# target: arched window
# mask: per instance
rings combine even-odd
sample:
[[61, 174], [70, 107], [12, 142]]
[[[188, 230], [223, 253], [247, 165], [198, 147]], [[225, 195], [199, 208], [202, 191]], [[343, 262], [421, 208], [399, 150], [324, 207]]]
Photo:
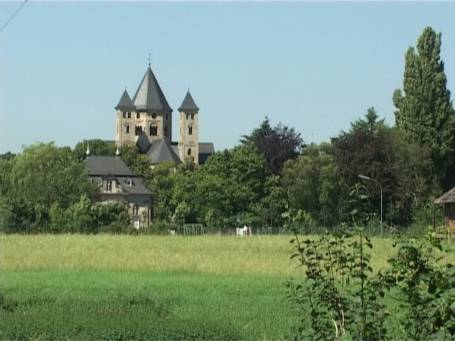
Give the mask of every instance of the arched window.
[[128, 112], [127, 114], [128, 118], [131, 118], [131, 112]]
[[125, 128], [125, 133], [128, 134], [129, 134], [129, 125], [126, 125]]
[[136, 116], [137, 119], [140, 119], [140, 113], [137, 113]]
[[191, 118], [193, 121], [194, 117], [194, 113], [191, 114]]
[[190, 156], [191, 156], [191, 148], [189, 148], [187, 152], [187, 155]]
[[157, 132], [158, 130], [156, 125], [150, 125], [149, 129], [150, 135], [151, 136], [157, 136]]
[[188, 125], [188, 135], [192, 135], [192, 131], [193, 131], [191, 124], [189, 127]]
[[189, 114], [187, 112], [186, 114], [186, 118], [188, 121], [189, 117]]
[[126, 114], [127, 113], [123, 112], [123, 118], [126, 118]]
[[152, 115], [151, 115], [153, 119], [156, 119], [156, 115], [157, 117], [156, 113], [152, 113]]
[[140, 135], [142, 131], [142, 127], [140, 126], [136, 126], [135, 129], [135, 135], [138, 136]]

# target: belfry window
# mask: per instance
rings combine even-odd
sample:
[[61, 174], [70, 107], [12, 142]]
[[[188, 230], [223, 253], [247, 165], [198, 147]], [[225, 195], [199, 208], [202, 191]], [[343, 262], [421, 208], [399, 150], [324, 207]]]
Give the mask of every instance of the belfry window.
[[153, 119], [156, 119], [157, 116], [156, 113], [152, 113], [152, 115], [151, 115]]
[[193, 121], [194, 117], [194, 113], [191, 114], [191, 118]]
[[192, 126], [188, 126], [188, 135], [192, 135], [193, 130]]
[[140, 119], [140, 113], [137, 113], [136, 116], [137, 119]]
[[138, 136], [140, 135], [142, 131], [142, 127], [140, 126], [136, 126], [135, 129], [135, 135]]
[[187, 113], [186, 114], [186, 119], [188, 120], [190, 115]]
[[126, 134], [129, 134], [129, 125], [125, 125], [124, 128], [125, 128], [124, 131]]
[[127, 113], [123, 112], [123, 118], [126, 118], [126, 114]]
[[149, 135], [152, 136], [157, 136], [158, 129], [156, 125], [151, 125], [149, 128]]
[[187, 152], [187, 155], [190, 156], [191, 156], [191, 148], [189, 148]]
[[128, 112], [127, 114], [128, 118], [131, 118], [131, 112]]

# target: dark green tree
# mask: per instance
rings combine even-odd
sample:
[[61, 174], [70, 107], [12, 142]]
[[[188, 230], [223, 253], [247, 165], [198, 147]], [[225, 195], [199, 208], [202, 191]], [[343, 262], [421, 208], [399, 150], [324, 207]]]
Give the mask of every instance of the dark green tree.
[[441, 34], [434, 31], [431, 27], [426, 27], [418, 39], [417, 48], [410, 47], [405, 56], [405, 67], [403, 85], [403, 90], [396, 90], [393, 97], [394, 104], [397, 109], [395, 113], [397, 126], [403, 131], [408, 141], [414, 142], [430, 148], [433, 161], [435, 165], [436, 175], [445, 189], [454, 185], [455, 177], [453, 170], [455, 163], [455, 114], [450, 97], [450, 92], [447, 88], [447, 80], [444, 70], [444, 64], [440, 57], [441, 47]]
[[90, 155], [95, 156], [114, 156], [116, 151], [116, 146], [114, 143], [110, 143], [100, 139], [94, 139], [90, 140], [85, 140], [77, 143], [73, 151], [78, 160], [82, 160], [86, 158], [87, 154], [86, 155], [87, 149], [89, 147]]

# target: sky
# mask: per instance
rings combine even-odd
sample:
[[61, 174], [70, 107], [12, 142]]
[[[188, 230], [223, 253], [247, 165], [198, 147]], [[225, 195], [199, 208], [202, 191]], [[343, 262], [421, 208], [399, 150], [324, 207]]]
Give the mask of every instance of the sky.
[[[147, 57], [151, 54], [151, 66], [169, 103], [173, 109], [173, 139], [177, 140], [178, 118], [177, 110], [188, 88], [199, 108], [200, 142], [214, 142], [217, 151], [238, 144], [241, 136], [249, 133], [268, 116], [273, 125], [280, 123], [294, 128], [301, 133], [306, 143], [327, 141], [349, 127], [351, 122], [363, 116], [372, 105], [390, 126], [394, 124], [393, 90], [401, 87], [404, 68], [404, 55], [408, 47], [414, 46], [424, 27], [429, 26], [442, 33], [442, 52], [449, 89], [455, 91], [455, 2], [426, 3], [392, 2], [67, 2], [29, 2], [0, 34], [0, 153], [21, 151], [23, 147], [38, 142], [54, 141], [57, 146], [72, 146], [85, 139], [97, 138], [114, 140], [115, 108], [125, 87], [133, 96], [147, 68]], [[0, 2], [0, 25], [4, 24], [21, 2]]]

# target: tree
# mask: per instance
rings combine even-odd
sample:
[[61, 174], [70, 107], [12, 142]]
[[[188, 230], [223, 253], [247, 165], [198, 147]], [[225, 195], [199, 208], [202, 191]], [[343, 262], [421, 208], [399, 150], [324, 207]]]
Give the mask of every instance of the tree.
[[303, 147], [303, 140], [300, 134], [296, 132], [294, 128], [290, 128], [281, 124], [279, 124], [273, 128], [271, 126], [268, 118], [266, 117], [259, 128], [254, 129], [250, 135], [243, 136], [241, 140], [241, 144], [252, 144], [256, 147], [258, 151], [264, 155], [268, 169], [272, 174], [279, 174], [281, 171], [285, 161], [296, 158], [300, 153]]
[[87, 147], [90, 151], [90, 155], [95, 156], [114, 156], [116, 151], [116, 145], [113, 143], [109, 143], [103, 140], [99, 139], [94, 139], [92, 140], [88, 140], [77, 143], [73, 151], [75, 155], [78, 160], [84, 160], [86, 157]]
[[440, 57], [441, 45], [441, 34], [434, 31], [431, 27], [426, 27], [419, 38], [417, 44], [417, 49], [409, 48], [405, 56], [405, 67], [403, 85], [403, 91], [396, 90], [393, 97], [394, 104], [397, 109], [395, 113], [397, 126], [403, 131], [408, 141], [414, 142], [427, 147], [431, 150], [432, 157], [437, 175], [445, 189], [454, 185], [455, 177], [453, 170], [455, 166], [455, 114], [450, 97], [450, 91], [446, 88], [447, 80], [444, 70], [444, 64]]

